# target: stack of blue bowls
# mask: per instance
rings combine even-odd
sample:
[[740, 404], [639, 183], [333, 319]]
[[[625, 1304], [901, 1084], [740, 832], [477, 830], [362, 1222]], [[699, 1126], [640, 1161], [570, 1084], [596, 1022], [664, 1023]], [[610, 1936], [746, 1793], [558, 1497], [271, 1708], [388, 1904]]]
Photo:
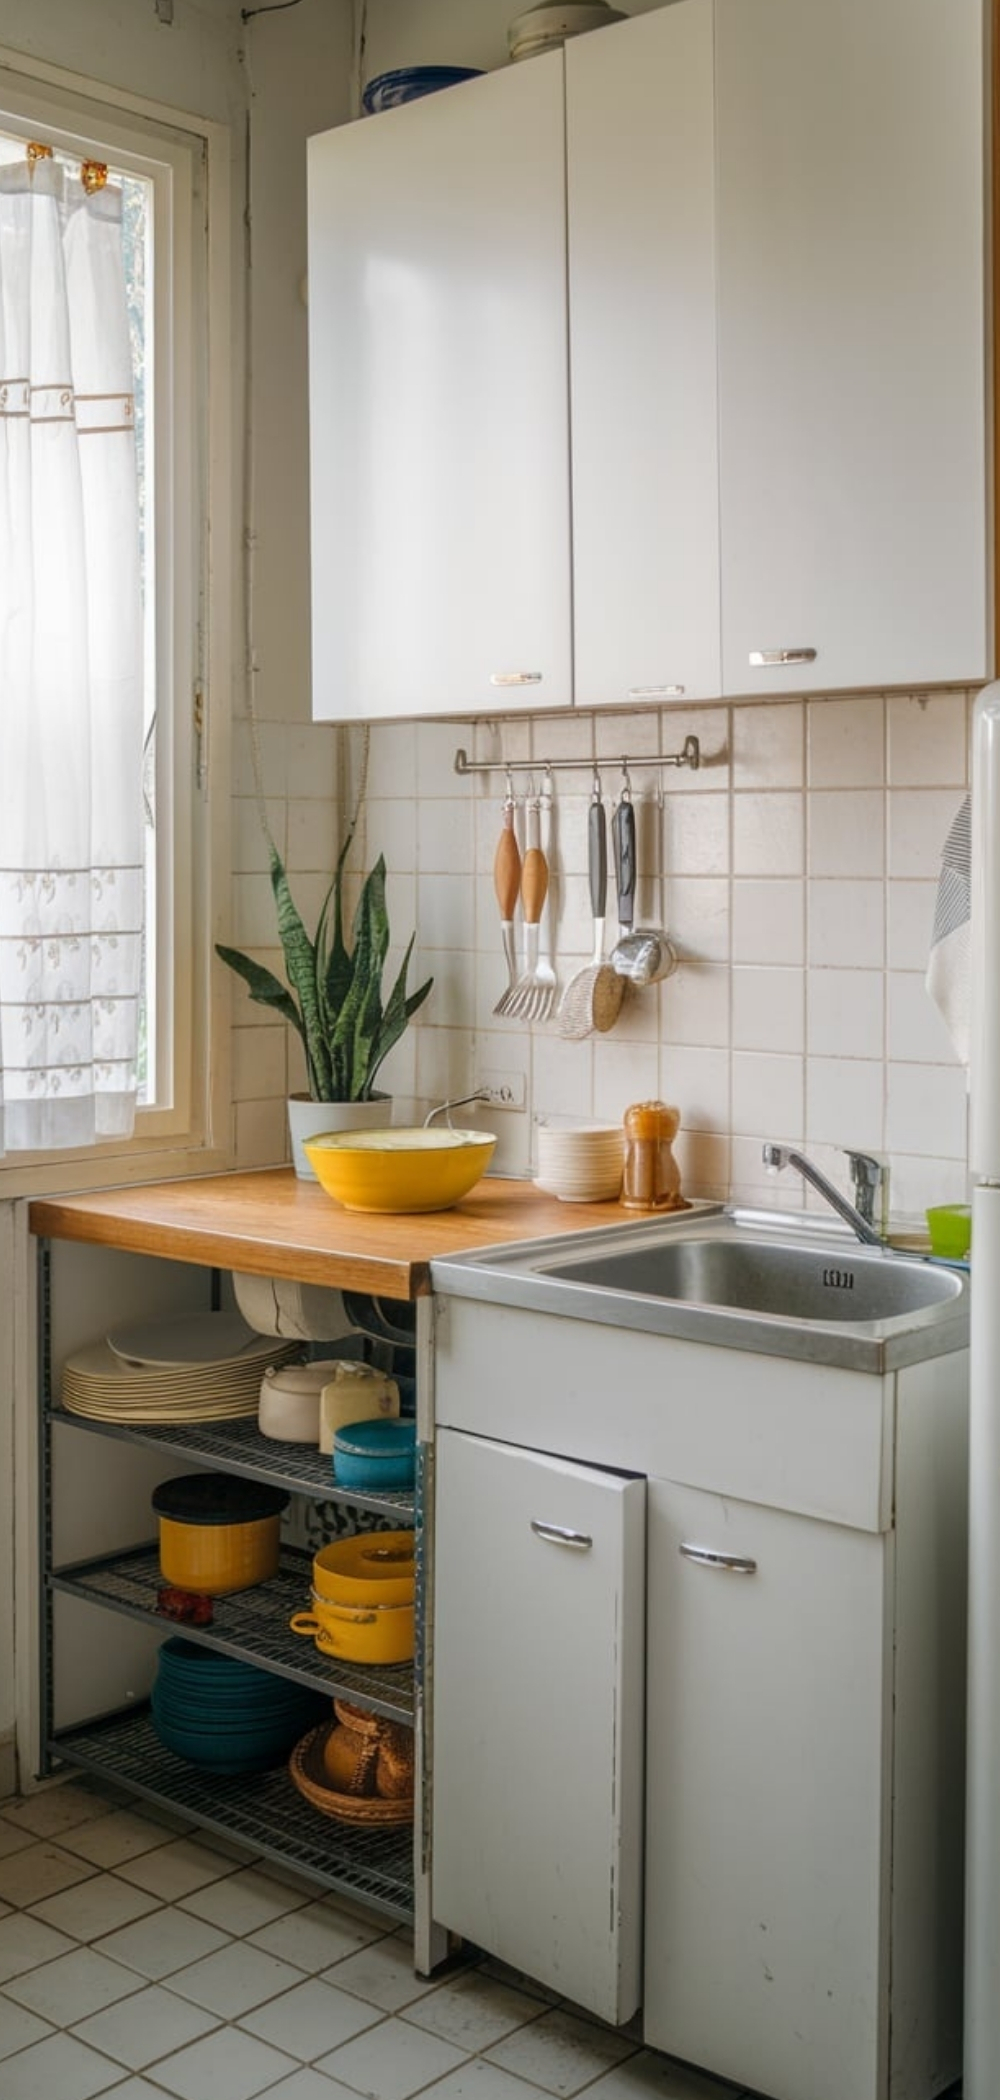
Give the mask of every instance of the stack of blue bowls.
[[253, 1773], [281, 1764], [305, 1731], [330, 1718], [330, 1699], [288, 1680], [176, 1636], [161, 1644], [151, 1702], [154, 1729], [162, 1743], [180, 1757], [221, 1774]]

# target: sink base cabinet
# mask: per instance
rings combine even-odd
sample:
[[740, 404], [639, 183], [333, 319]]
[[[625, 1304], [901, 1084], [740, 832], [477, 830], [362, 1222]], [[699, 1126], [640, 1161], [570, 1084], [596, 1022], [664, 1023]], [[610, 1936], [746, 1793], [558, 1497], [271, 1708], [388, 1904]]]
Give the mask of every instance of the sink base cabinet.
[[868, 1534], [651, 1480], [648, 1504], [649, 1641], [647, 1682], [646, 2039], [661, 2049], [772, 2094], [836, 2100], [884, 2091], [889, 2028], [879, 1960], [891, 1832], [891, 1739], [887, 1709], [894, 1563], [892, 1534]]
[[433, 1910], [448, 1927], [611, 2022], [628, 2020], [639, 2005], [642, 1812], [642, 1715], [645, 1482], [445, 1430], [436, 1446], [434, 1752]]
[[[960, 1351], [877, 1377], [449, 1296], [437, 1304], [435, 1386], [439, 1470], [432, 1902], [437, 1921], [499, 1950], [510, 1964], [594, 2004], [557, 1966], [582, 1926], [562, 1873], [577, 1808], [590, 1847], [614, 1843], [612, 1804], [591, 1789], [596, 1717], [607, 1715], [620, 1635], [611, 1556], [603, 1592], [577, 1608], [567, 1567], [527, 1578], [525, 1518], [538, 1513], [540, 1482], [567, 1488], [592, 1465], [645, 1477], [646, 1629], [644, 1682], [633, 1686], [628, 1723], [645, 1734], [644, 1897], [618, 1930], [643, 1935], [643, 2037], [651, 2046], [777, 2100], [933, 2100], [961, 2071], [968, 1353]], [[591, 1883], [584, 1929], [607, 1961], [607, 1908]], [[495, 1760], [498, 1814], [483, 1818], [482, 1759]], [[485, 1746], [476, 1731], [480, 1700], [498, 1731]], [[451, 1449], [475, 1456], [474, 1493], [467, 1492], [465, 1457], [451, 1465]], [[501, 1941], [493, 1900], [505, 1890]], [[561, 1499], [556, 1522], [578, 1524]]]

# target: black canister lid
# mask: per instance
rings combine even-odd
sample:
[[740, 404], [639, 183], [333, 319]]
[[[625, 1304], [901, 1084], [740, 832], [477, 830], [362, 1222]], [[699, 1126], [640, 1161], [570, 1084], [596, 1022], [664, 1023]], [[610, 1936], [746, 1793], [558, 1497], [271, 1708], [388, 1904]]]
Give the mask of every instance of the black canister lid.
[[160, 1484], [153, 1492], [151, 1500], [154, 1513], [172, 1520], [203, 1525], [224, 1525], [258, 1520], [278, 1514], [286, 1508], [290, 1498], [288, 1493], [273, 1486], [226, 1474], [207, 1473], [176, 1477]]

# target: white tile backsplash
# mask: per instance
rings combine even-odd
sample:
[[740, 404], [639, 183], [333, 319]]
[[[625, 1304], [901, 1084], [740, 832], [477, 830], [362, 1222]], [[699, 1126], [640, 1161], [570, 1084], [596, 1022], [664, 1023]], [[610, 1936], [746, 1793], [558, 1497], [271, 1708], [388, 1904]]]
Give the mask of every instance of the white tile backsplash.
[[723, 963], [729, 960], [731, 919], [729, 885], [724, 879], [671, 877], [666, 883], [665, 916], [666, 931], [674, 944], [686, 954], [696, 955], [706, 961]]
[[737, 965], [732, 970], [732, 1046], [734, 1050], [766, 1050], [789, 1054], [801, 1053], [804, 1047], [804, 974], [801, 970]]
[[889, 881], [886, 886], [887, 906], [887, 962], [890, 969], [926, 971], [936, 904], [937, 884], [929, 880]]
[[831, 968], [809, 970], [807, 977], [807, 997], [808, 1009], [807, 1042], [809, 1055], [876, 1058], [882, 1056], [885, 1006], [884, 978], [881, 971]]
[[882, 969], [885, 957], [885, 886], [879, 882], [829, 878], [808, 883], [808, 958], [812, 966], [864, 969]]
[[[409, 982], [433, 971], [436, 986], [425, 1010], [392, 1055], [383, 1075], [408, 1117], [472, 1086], [483, 1071], [525, 1075], [525, 1110], [495, 1116], [498, 1168], [528, 1174], [537, 1117], [618, 1118], [631, 1100], [659, 1093], [682, 1109], [678, 1154], [691, 1191], [799, 1209], [804, 1191], [787, 1177], [774, 1184], [760, 1168], [760, 1135], [797, 1140], [840, 1173], [846, 1144], [890, 1152], [895, 1214], [916, 1217], [928, 1201], [966, 1191], [965, 1079], [923, 985], [942, 844], [966, 786], [968, 694], [831, 699], [478, 722], [375, 724], [370, 734], [369, 795], [355, 857], [366, 866], [386, 853], [393, 943], [387, 983], [413, 926], [421, 943]], [[592, 925], [586, 870], [590, 775], [558, 772], [558, 760], [601, 754], [608, 813], [620, 791], [620, 754], [637, 758], [632, 780], [640, 831], [640, 917], [669, 931], [682, 959], [674, 977], [628, 999], [615, 1030], [574, 1043], [559, 1036], [554, 1022], [528, 1029], [492, 1013], [506, 978], [492, 874], [504, 793], [502, 773], [464, 778], [453, 771], [458, 746], [483, 759], [527, 759], [555, 762], [556, 807], [552, 903], [561, 987], [591, 957]], [[336, 804], [359, 775], [361, 732], [261, 725], [270, 823], [296, 873], [294, 891], [308, 925], [328, 883], [341, 825]], [[265, 1164], [286, 1157], [282, 1064], [294, 1084], [301, 1067], [294, 1041], [234, 986], [234, 1144], [239, 1164]], [[236, 725], [233, 940], [281, 969], [243, 722]], [[664, 768], [660, 793], [642, 754], [678, 751], [689, 733], [701, 739], [700, 769]], [[606, 945], [618, 930], [611, 872]]]
[[734, 775], [739, 786], [745, 789], [758, 788], [801, 787], [804, 776], [804, 709], [800, 702], [787, 702], [775, 705], [762, 705], [735, 710], [733, 719], [732, 752]]
[[962, 800], [964, 789], [901, 789], [890, 794], [888, 800], [888, 874], [890, 879], [911, 878], [938, 879], [941, 849]]
[[805, 959], [804, 901], [802, 882], [776, 878], [769, 879], [739, 878], [733, 882], [731, 909], [732, 931], [732, 958], [734, 962], [801, 966]]
[[808, 800], [808, 872], [813, 877], [884, 880], [885, 828], [884, 795], [881, 790], [819, 790], [810, 793]]
[[890, 1062], [887, 1069], [887, 1141], [890, 1151], [915, 1154], [934, 1159], [966, 1159], [967, 1149], [968, 1102], [964, 1072], [962, 1068]]
[[967, 768], [967, 709], [965, 692], [940, 695], [892, 696], [887, 703], [889, 781], [896, 788], [911, 786], [938, 788], [951, 784], [964, 788]]
[[732, 1059], [732, 1126], [734, 1134], [759, 1136], [762, 1140], [772, 1138], [779, 1132], [784, 1142], [796, 1138], [801, 1142], [804, 1124], [805, 1091], [804, 1060], [799, 1057], [736, 1050]]
[[805, 1142], [808, 1149], [822, 1144], [880, 1152], [884, 1144], [884, 1067], [881, 1060], [811, 1056], [807, 1062]]
[[881, 786], [884, 780], [884, 702], [875, 694], [841, 700], [817, 699], [807, 703], [808, 782], [812, 790]]
[[708, 876], [728, 873], [730, 865], [730, 796], [720, 793], [698, 794], [677, 791], [666, 795], [662, 819], [662, 866], [668, 875]]
[[735, 875], [780, 876], [800, 876], [803, 866], [803, 795], [778, 792], [738, 793], [734, 796], [733, 819], [733, 871]]

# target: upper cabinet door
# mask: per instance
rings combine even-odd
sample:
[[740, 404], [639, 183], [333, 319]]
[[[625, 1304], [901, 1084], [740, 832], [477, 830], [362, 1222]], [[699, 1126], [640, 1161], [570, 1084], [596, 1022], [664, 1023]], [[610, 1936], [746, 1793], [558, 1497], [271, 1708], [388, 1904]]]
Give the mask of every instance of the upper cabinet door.
[[309, 142], [309, 247], [313, 676], [313, 714], [325, 718], [461, 713], [568, 704], [572, 697], [570, 587], [563, 62], [556, 52], [327, 133]]
[[714, 191], [713, 0], [686, 0], [566, 44], [574, 564], [575, 698], [584, 707], [720, 692]]
[[[984, 343], [983, 0], [716, 0], [723, 681], [730, 694], [974, 680], [989, 671]], [[782, 666], [779, 652], [806, 650], [816, 659]]]

